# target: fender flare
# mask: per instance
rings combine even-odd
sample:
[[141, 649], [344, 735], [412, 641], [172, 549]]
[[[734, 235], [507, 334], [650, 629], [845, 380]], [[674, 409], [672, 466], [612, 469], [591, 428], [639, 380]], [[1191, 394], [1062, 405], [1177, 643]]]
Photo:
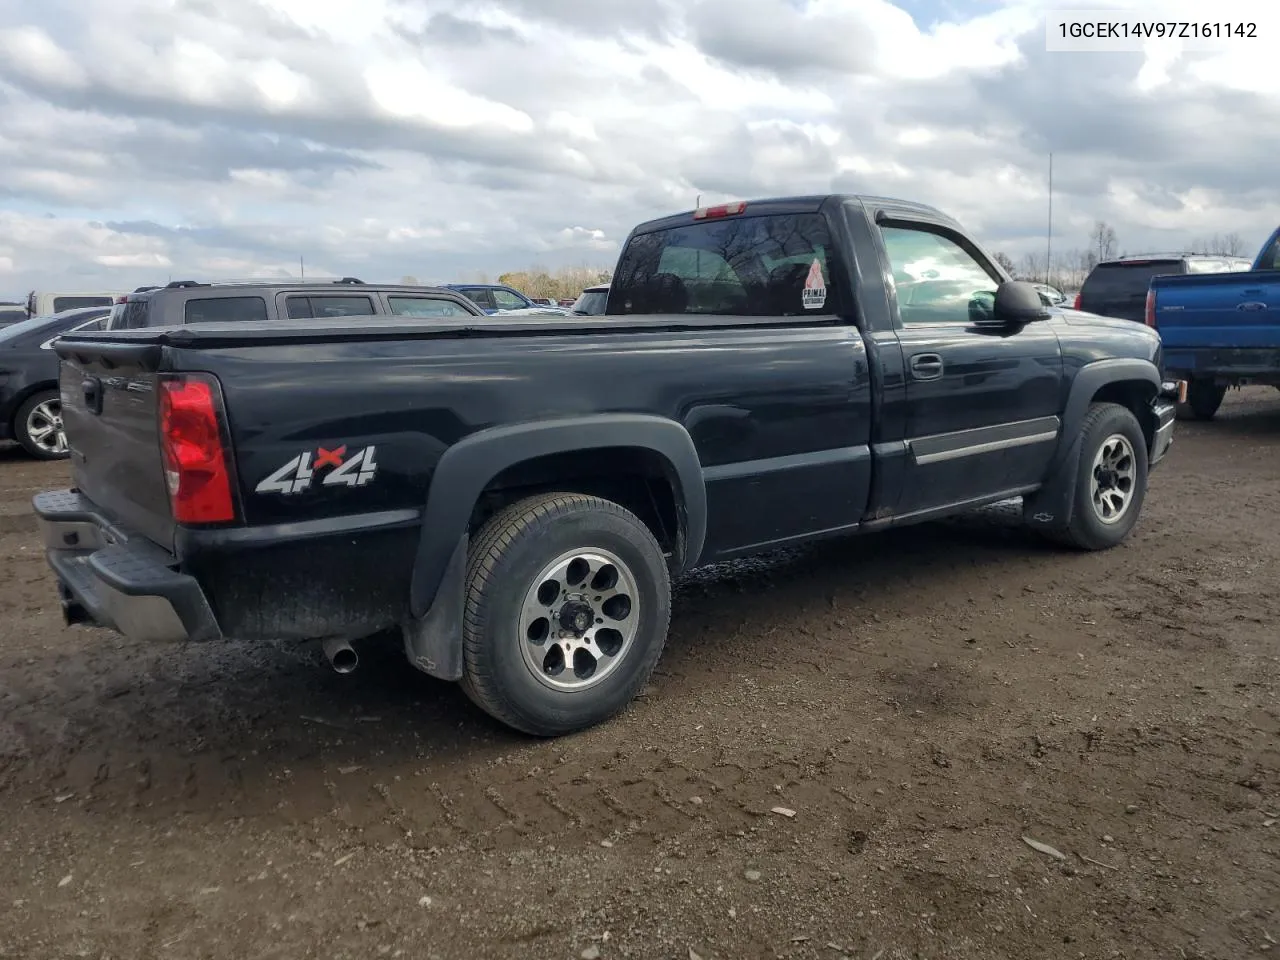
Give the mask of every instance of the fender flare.
[[1088, 410], [1093, 397], [1102, 387], [1112, 383], [1131, 381], [1145, 381], [1151, 385], [1153, 396], [1158, 394], [1161, 386], [1161, 375], [1154, 363], [1149, 360], [1114, 358], [1094, 361], [1082, 366], [1073, 379], [1063, 415], [1063, 441], [1060, 447], [1060, 453], [1065, 453], [1070, 447]]
[[1112, 358], [1090, 362], [1079, 370], [1072, 381], [1062, 418], [1062, 430], [1057, 451], [1053, 459], [1046, 481], [1038, 491], [1024, 499], [1024, 520], [1033, 527], [1048, 528], [1063, 528], [1072, 520], [1074, 494], [1081, 452], [1079, 430], [1094, 397], [1100, 389], [1112, 383], [1142, 381], [1151, 384], [1153, 395], [1160, 393], [1161, 375], [1153, 362], [1140, 359]]
[[702, 552], [707, 528], [707, 502], [700, 461], [689, 432], [680, 424], [667, 418], [637, 414], [604, 414], [494, 427], [472, 434], [447, 449], [436, 466], [429, 487], [410, 589], [410, 615], [421, 619], [433, 605], [461, 538], [466, 534], [473, 508], [486, 486], [503, 471], [525, 461], [553, 454], [613, 447], [642, 449], [658, 455], [666, 464], [674, 491], [682, 543], [680, 571], [693, 567]]

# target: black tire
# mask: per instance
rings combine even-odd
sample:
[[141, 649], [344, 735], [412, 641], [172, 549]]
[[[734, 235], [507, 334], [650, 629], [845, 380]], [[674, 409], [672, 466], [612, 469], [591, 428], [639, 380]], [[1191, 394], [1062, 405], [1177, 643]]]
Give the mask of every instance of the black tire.
[[1210, 380], [1191, 380], [1187, 387], [1187, 401], [1177, 405], [1178, 418], [1186, 420], [1212, 420], [1223, 402], [1227, 389], [1226, 385], [1216, 385]]
[[[546, 737], [567, 734], [599, 724], [625, 709], [648, 681], [664, 647], [670, 619], [670, 582], [665, 556], [651, 532], [635, 515], [613, 502], [586, 495], [566, 492], [533, 496], [509, 506], [487, 521], [474, 539], [469, 553], [464, 621], [464, 691], [475, 704], [501, 722], [524, 733]], [[549, 631], [540, 644], [527, 639], [524, 625], [526, 596], [537, 589], [545, 567], [578, 552], [600, 556], [611, 554], [626, 570], [618, 576], [635, 587], [635, 606], [618, 623], [634, 615], [636, 619], [615, 660], [595, 659], [600, 676], [578, 677], [575, 671], [549, 672], [547, 662], [564, 661], [559, 638]], [[575, 649], [570, 657], [575, 665], [592, 659], [591, 651]], [[558, 601], [560, 615], [569, 616], [566, 590]], [[557, 683], [592, 685], [579, 689], [559, 689]], [[551, 616], [532, 621], [553, 630]], [[590, 615], [603, 624], [605, 611], [592, 609]], [[561, 585], [573, 583], [574, 570], [568, 569]], [[599, 639], [598, 650], [605, 650], [605, 640]]]
[[[1077, 470], [1071, 519], [1065, 527], [1045, 532], [1052, 539], [1075, 548], [1094, 551], [1108, 549], [1124, 541], [1137, 523], [1145, 498], [1148, 479], [1148, 453], [1145, 436], [1136, 417], [1129, 409], [1115, 403], [1095, 403], [1090, 406], [1081, 426], [1081, 452]], [[1117, 436], [1125, 439], [1132, 462], [1130, 469], [1131, 480], [1124, 510], [1111, 522], [1104, 521], [1095, 502], [1095, 467], [1104, 446], [1123, 449], [1116, 441]], [[1115, 497], [1105, 494], [1100, 499], [1113, 504]]]
[[[12, 435], [30, 457], [42, 460], [59, 460], [68, 458], [70, 454], [64, 433], [61, 426], [60, 405], [60, 393], [56, 390], [44, 390], [31, 395], [21, 406], [15, 415], [12, 427]], [[42, 442], [42, 438], [33, 437], [32, 429], [36, 421], [48, 419], [36, 413], [39, 408], [53, 409], [57, 411], [57, 426], [55, 435], [62, 439], [52, 447]]]

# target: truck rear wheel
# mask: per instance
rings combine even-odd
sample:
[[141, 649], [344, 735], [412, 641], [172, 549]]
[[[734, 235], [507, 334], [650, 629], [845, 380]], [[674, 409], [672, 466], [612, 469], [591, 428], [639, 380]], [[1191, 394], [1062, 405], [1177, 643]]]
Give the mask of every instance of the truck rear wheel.
[[643, 688], [661, 656], [670, 622], [670, 584], [665, 558], [652, 533], [637, 517], [616, 503], [580, 493], [556, 493], [531, 497], [505, 508], [485, 523], [474, 540], [469, 556], [464, 624], [464, 691], [480, 708], [510, 727], [537, 736], [557, 736], [596, 725], [623, 710]]
[[1125, 540], [1137, 522], [1144, 502], [1148, 479], [1148, 454], [1145, 436], [1136, 417], [1129, 409], [1115, 403], [1095, 403], [1090, 406], [1081, 426], [1081, 450], [1070, 522], [1064, 527], [1046, 532], [1052, 539], [1085, 550], [1109, 549]]
[[1216, 414], [1225, 397], [1227, 386], [1217, 385], [1209, 380], [1191, 380], [1187, 386], [1187, 403], [1178, 405], [1178, 414], [1181, 419], [1211, 420]]

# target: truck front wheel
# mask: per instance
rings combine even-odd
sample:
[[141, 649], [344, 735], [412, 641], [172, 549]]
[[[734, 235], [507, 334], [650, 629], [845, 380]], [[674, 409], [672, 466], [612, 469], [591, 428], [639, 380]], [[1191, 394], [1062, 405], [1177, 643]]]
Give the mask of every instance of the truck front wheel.
[[1125, 540], [1138, 520], [1145, 499], [1148, 477], [1148, 455], [1145, 437], [1136, 416], [1128, 409], [1115, 403], [1095, 403], [1090, 406], [1081, 426], [1081, 452], [1077, 470], [1071, 519], [1065, 527], [1047, 532], [1053, 538], [1068, 545], [1087, 550], [1105, 550]]
[[464, 691], [480, 708], [510, 727], [537, 736], [561, 736], [603, 722], [624, 709], [644, 687], [663, 652], [670, 616], [670, 581], [663, 552], [649, 529], [630, 511], [610, 501], [573, 492], [533, 496], [505, 508], [485, 523], [474, 539], [469, 558], [464, 623]]
[[1211, 420], [1216, 414], [1225, 397], [1227, 386], [1217, 385], [1212, 380], [1190, 380], [1187, 386], [1187, 403], [1178, 405], [1178, 414], [1180, 419]]

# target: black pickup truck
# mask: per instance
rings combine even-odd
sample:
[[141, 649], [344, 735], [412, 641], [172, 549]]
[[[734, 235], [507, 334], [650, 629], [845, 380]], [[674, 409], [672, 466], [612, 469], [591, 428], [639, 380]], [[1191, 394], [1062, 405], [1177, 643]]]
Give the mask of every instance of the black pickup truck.
[[[56, 343], [75, 487], [37, 495], [34, 503], [67, 618], [153, 639], [320, 639], [337, 668], [355, 667], [354, 641], [399, 631], [409, 661], [429, 675], [460, 681], [476, 704], [512, 727], [538, 735], [559, 735], [603, 721], [629, 703], [654, 669], [668, 633], [671, 579], [701, 565], [834, 535], [886, 530], [1021, 496], [1027, 524], [1068, 545], [1097, 551], [1124, 541], [1140, 516], [1150, 469], [1171, 445], [1177, 386], [1160, 382], [1160, 337], [1145, 326], [1043, 306], [1034, 286], [1014, 281], [951, 219], [928, 207], [876, 197], [817, 196], [728, 204], [648, 222], [632, 231], [618, 261], [604, 317], [379, 318], [200, 324], [66, 335]], [[209, 288], [160, 289], [143, 296], [178, 300], [219, 295]]]

